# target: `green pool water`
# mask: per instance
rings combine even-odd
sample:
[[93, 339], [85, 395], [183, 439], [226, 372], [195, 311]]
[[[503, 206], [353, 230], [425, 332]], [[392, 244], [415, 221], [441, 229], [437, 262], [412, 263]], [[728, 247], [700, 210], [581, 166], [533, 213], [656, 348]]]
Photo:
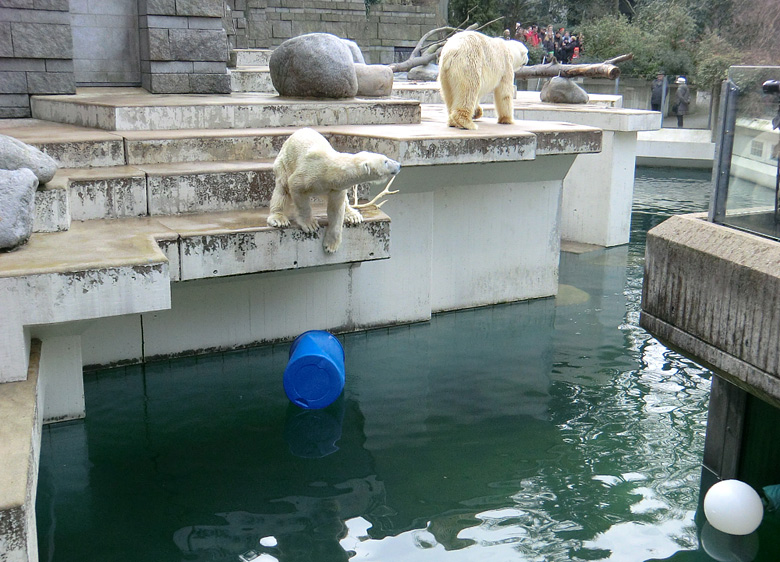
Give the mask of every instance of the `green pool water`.
[[[703, 517], [696, 516], [711, 373], [661, 345], [638, 326], [646, 230], [671, 214], [707, 209], [710, 172], [638, 169], [630, 245], [578, 255], [562, 253], [559, 297], [438, 315], [429, 322], [342, 336], [347, 368], [345, 393], [332, 407], [306, 412], [289, 404], [281, 385], [289, 344], [93, 372], [85, 376], [87, 419], [48, 426], [43, 431], [37, 511], [41, 560], [67, 562], [259, 561], [299, 562], [363, 561], [579, 561], [711, 560], [699, 541]], [[778, 560], [764, 549], [757, 560]]]

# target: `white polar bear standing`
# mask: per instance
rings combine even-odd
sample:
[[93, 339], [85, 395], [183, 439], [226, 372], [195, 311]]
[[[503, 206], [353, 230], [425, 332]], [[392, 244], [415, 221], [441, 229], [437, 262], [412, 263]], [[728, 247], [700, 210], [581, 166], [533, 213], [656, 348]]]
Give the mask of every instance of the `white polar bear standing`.
[[478, 104], [482, 97], [492, 91], [499, 124], [513, 124], [514, 72], [528, 62], [528, 50], [521, 42], [490, 37], [474, 31], [465, 31], [456, 34], [447, 41], [441, 52], [439, 76], [442, 95], [448, 114], [448, 126], [474, 130], [478, 128], [472, 121], [482, 116], [482, 109]]
[[362, 215], [348, 203], [347, 189], [360, 183], [384, 179], [399, 173], [400, 169], [399, 163], [380, 154], [369, 152], [361, 152], [354, 154], [337, 152], [321, 134], [309, 128], [302, 128], [293, 133], [284, 143], [274, 162], [275, 186], [270, 203], [270, 213], [267, 220], [268, 226], [281, 227], [289, 226], [291, 217], [305, 233], [314, 233], [320, 225], [312, 215], [310, 197], [317, 196], [326, 198], [328, 223], [323, 242], [326, 253], [334, 253], [341, 244], [343, 223], [356, 224], [362, 222]]

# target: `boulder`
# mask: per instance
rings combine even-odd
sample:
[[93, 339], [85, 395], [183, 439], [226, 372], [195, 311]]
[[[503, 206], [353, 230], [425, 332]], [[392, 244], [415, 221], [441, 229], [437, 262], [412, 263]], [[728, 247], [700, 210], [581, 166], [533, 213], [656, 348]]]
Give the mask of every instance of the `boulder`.
[[561, 77], [554, 77], [542, 87], [540, 97], [542, 102], [551, 103], [584, 104], [588, 102], [589, 98], [587, 92], [574, 82], [569, 79]]
[[0, 135], [0, 170], [15, 170], [26, 168], [33, 171], [38, 179], [39, 183], [43, 184], [51, 180], [59, 166], [55, 160], [35, 147], [22, 142], [12, 137], [4, 135]]
[[345, 42], [335, 35], [324, 33], [311, 33], [288, 39], [273, 51], [269, 61], [269, 67], [273, 86], [281, 96], [290, 97], [321, 98], [351, 98], [357, 94], [358, 87], [352, 52]]
[[407, 79], [417, 81], [437, 81], [439, 70], [438, 64], [430, 63], [429, 64], [412, 68], [407, 74]]
[[368, 97], [384, 97], [392, 95], [393, 80], [394, 76], [391, 67], [384, 65], [369, 65], [355, 63], [355, 69], [358, 85], [357, 95]]
[[341, 39], [347, 46], [349, 48], [352, 55], [353, 62], [359, 64], [365, 64], [365, 60], [362, 52], [356, 42], [346, 39]]
[[23, 168], [16, 170], [0, 170], [0, 251], [6, 251], [14, 249], [25, 243], [32, 234], [34, 214], [35, 194], [39, 181], [31, 169]]

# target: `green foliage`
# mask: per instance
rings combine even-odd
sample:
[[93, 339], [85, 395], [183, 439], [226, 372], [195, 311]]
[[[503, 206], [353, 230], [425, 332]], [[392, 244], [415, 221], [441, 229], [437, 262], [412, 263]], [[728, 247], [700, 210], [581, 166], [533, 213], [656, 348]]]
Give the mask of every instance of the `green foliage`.
[[[498, 4], [497, 0], [450, 0], [448, 19], [450, 25], [454, 27], [459, 25], [468, 19], [466, 26], [476, 23], [483, 25], [492, 20], [501, 17], [501, 15], [498, 10]], [[500, 20], [481, 30], [485, 34], [497, 36], [501, 36], [508, 24]]]
[[543, 60], [547, 53], [544, 50], [541, 45], [534, 47], [530, 45], [527, 45], [528, 49], [528, 65], [533, 65], [542, 64]]
[[698, 43], [696, 56], [697, 66], [695, 76], [695, 81], [700, 86], [711, 90], [719, 85], [726, 77], [729, 66], [740, 63], [740, 53], [723, 38], [714, 33], [709, 33]]

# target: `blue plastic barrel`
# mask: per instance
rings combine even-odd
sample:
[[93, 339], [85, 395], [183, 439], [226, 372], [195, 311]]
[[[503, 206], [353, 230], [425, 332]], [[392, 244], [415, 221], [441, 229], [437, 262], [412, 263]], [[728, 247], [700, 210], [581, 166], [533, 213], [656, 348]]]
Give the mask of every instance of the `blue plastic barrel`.
[[345, 382], [345, 358], [343, 348], [337, 338], [327, 331], [313, 330], [305, 332], [296, 338], [291, 347], [289, 360], [283, 378], [285, 393], [294, 404], [306, 409], [317, 409], [326, 407], [335, 401], [343, 390]]

